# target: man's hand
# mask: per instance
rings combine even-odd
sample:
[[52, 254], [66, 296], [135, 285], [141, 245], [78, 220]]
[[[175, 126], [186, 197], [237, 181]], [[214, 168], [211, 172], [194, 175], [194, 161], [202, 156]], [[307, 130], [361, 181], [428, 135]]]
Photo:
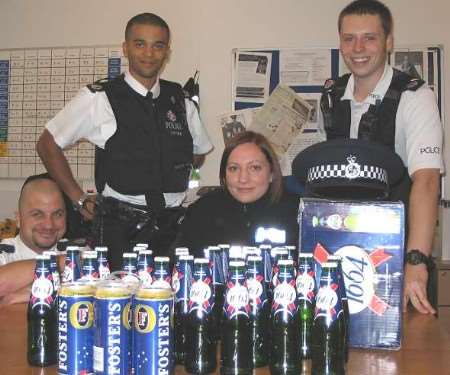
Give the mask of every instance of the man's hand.
[[407, 305], [409, 300], [418, 312], [424, 314], [436, 314], [436, 312], [427, 299], [427, 288], [428, 272], [425, 264], [411, 265], [406, 263], [405, 270], [404, 287], [403, 308], [403, 312], [407, 312]]
[[82, 215], [85, 220], [89, 221], [93, 219], [95, 215], [96, 205], [96, 196], [97, 195], [93, 194], [87, 197], [83, 203], [83, 207], [80, 211], [81, 216]]
[[206, 156], [206, 154], [196, 155], [195, 153], [193, 156], [193, 162], [192, 164], [194, 168], [200, 168], [203, 164], [205, 160]]

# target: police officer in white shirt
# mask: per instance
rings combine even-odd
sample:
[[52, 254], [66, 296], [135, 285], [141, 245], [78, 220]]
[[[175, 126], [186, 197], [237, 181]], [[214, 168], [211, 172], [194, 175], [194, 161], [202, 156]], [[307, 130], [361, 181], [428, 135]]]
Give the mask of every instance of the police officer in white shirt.
[[96, 145], [96, 166], [95, 175], [97, 191], [103, 196], [102, 204], [97, 211], [96, 219], [101, 223], [97, 243], [110, 247], [109, 258], [112, 269], [120, 269], [122, 253], [128, 249], [131, 242], [149, 242], [155, 253], [165, 253], [172, 237], [169, 229], [180, 214], [175, 210], [183, 202], [191, 168], [200, 166], [204, 162], [204, 157], [213, 147], [201, 122], [195, 104], [185, 98], [180, 85], [158, 78], [170, 52], [170, 31], [166, 22], [156, 14], [144, 13], [131, 18], [126, 27], [123, 51], [129, 62], [129, 71], [115, 79], [101, 81], [80, 90], [77, 96], [60, 111], [47, 125], [37, 144], [37, 150], [48, 171], [85, 217], [91, 220], [95, 210], [95, 199], [85, 194], [74, 178], [62, 150], [83, 138]]
[[442, 127], [434, 94], [423, 81], [391, 68], [387, 63], [388, 54], [393, 49], [392, 18], [390, 10], [378, 0], [355, 0], [341, 11], [338, 22], [340, 41], [340, 52], [351, 74], [342, 76], [335, 81], [329, 80], [325, 83], [321, 106], [327, 139], [346, 138], [359, 138], [382, 143], [394, 150], [402, 159], [408, 171], [404, 180], [397, 189], [397, 196], [393, 199], [401, 199], [406, 203], [408, 215], [408, 230], [405, 271], [404, 306], [410, 301], [416, 309], [422, 313], [436, 313], [427, 298], [428, 270], [431, 264], [432, 243], [437, 220], [440, 173], [443, 173], [442, 142]]

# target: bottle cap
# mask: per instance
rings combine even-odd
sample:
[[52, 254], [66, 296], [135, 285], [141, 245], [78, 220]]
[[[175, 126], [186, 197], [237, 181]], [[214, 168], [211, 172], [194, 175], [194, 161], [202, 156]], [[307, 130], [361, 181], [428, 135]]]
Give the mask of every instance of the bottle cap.
[[137, 243], [135, 246], [136, 247], [147, 248], [150, 246], [146, 243]]
[[258, 255], [250, 255], [249, 257], [248, 255], [247, 262], [256, 261], [262, 261], [262, 257]]
[[285, 259], [283, 260], [279, 260], [278, 262], [278, 266], [293, 266], [293, 260], [289, 259]]
[[140, 249], [139, 254], [140, 255], [152, 255], [153, 251], [148, 249]]
[[194, 260], [194, 264], [209, 264], [209, 260], [205, 258], [195, 258]]
[[82, 254], [82, 258], [85, 259], [97, 259], [97, 253], [94, 251], [84, 251]]
[[189, 254], [189, 249], [186, 247], [179, 247], [175, 248], [175, 255]]
[[322, 263], [321, 267], [324, 268], [337, 268], [337, 263], [333, 262], [324, 262], [326, 263]]

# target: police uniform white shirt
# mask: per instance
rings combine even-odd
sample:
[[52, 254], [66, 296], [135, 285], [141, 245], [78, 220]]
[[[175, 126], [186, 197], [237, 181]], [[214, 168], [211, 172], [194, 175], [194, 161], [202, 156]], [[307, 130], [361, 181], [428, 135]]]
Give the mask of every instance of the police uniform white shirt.
[[[12, 262], [31, 259], [35, 259], [40, 253], [35, 252], [31, 249], [21, 240], [20, 235], [15, 236], [17, 237], [5, 239], [1, 241], [1, 244], [14, 246], [14, 252], [10, 253], [6, 252], [0, 252], [0, 265], [4, 265]], [[48, 250], [54, 250], [57, 248], [53, 247], [54, 248]]]
[[[112, 108], [104, 91], [92, 92], [84, 86], [71, 101], [46, 124], [46, 128], [53, 136], [57, 145], [63, 149], [74, 144], [79, 140], [83, 138], [103, 149], [107, 140], [116, 132], [117, 124]], [[193, 139], [193, 154], [204, 154], [210, 151], [213, 147], [206, 130], [201, 121], [196, 106], [189, 100], [185, 100], [188, 126]], [[146, 205], [145, 195], [124, 195], [114, 190], [106, 184], [102, 194], [130, 203], [140, 205]], [[125, 81], [130, 87], [142, 96], [146, 96], [149, 91], [128, 72], [125, 72]], [[167, 208], [181, 205], [186, 195], [185, 191], [180, 193], [164, 193]], [[160, 93], [159, 78], [151, 89], [154, 98], [158, 97]]]
[[[425, 84], [415, 91], [406, 90], [402, 94], [396, 114], [395, 145], [395, 150], [407, 168], [410, 176], [419, 169], [430, 168], [440, 169], [441, 174], [444, 170], [442, 152], [443, 132], [435, 95], [428, 86]], [[349, 79], [342, 100], [350, 100], [351, 110], [350, 138], [357, 138], [361, 116], [368, 110], [370, 105], [376, 105], [377, 100], [382, 101], [388, 89], [392, 79], [393, 73], [392, 67], [386, 64], [382, 77], [373, 91], [363, 102], [357, 102], [354, 97], [354, 78], [352, 73]]]

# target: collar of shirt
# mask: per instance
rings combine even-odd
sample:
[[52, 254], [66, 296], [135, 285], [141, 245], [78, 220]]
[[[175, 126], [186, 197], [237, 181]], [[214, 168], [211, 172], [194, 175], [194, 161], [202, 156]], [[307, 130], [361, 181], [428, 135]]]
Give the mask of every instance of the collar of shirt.
[[[386, 63], [385, 68], [383, 74], [381, 78], [378, 82], [375, 88], [366, 98], [362, 103], [370, 105], [375, 105], [377, 100], [382, 100], [388, 89], [390, 85], [392, 78], [393, 74], [393, 70], [391, 66]], [[344, 94], [340, 100], [349, 100], [353, 103], [357, 103], [355, 99], [353, 94], [354, 90], [354, 78], [353, 73], [349, 79]]]
[[[15, 238], [16, 253], [19, 247], [25, 250], [25, 251], [34, 253], [34, 254], [38, 255], [42, 254], [44, 250], [37, 252], [27, 246], [22, 240], [19, 233]], [[57, 244], [55, 244], [55, 245], [48, 249], [44, 249], [50, 251], [57, 250]]]
[[[147, 94], [149, 90], [133, 77], [129, 71], [126, 71], [125, 74], [124, 79], [127, 84], [135, 91], [141, 95], [145, 97]], [[157, 98], [160, 93], [160, 89], [159, 76], [150, 91], [152, 92], [153, 98]]]
[[34, 258], [35, 256], [41, 254], [34, 251], [27, 246], [22, 240], [20, 236], [20, 234], [19, 233], [16, 237], [3, 240], [2, 243], [13, 245], [15, 248], [14, 254], [20, 258], [18, 259], [23, 259]]

